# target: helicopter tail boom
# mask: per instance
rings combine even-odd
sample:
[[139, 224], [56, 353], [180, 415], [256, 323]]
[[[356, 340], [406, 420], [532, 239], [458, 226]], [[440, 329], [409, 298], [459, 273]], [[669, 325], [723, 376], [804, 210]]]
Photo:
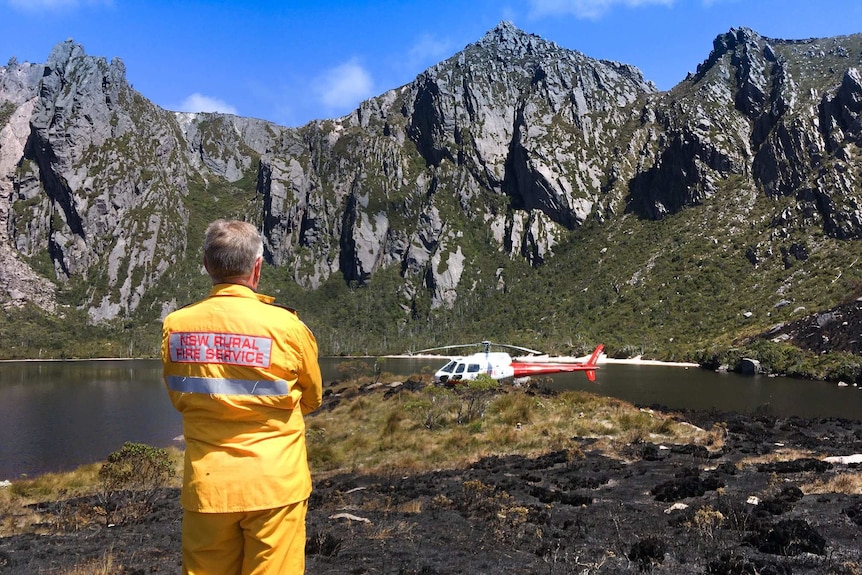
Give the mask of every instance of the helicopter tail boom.
[[580, 363], [556, 362], [511, 362], [515, 377], [519, 377], [566, 372], [585, 371], [586, 378], [590, 381], [595, 381], [596, 377], [595, 371], [598, 369], [597, 363], [603, 349], [603, 344], [599, 344], [595, 349], [586, 362]]
[[[603, 350], [603, 344], [599, 344], [595, 349], [590, 357], [586, 363], [587, 368], [596, 366], [598, 359], [601, 354]], [[596, 380], [596, 376], [595, 369], [587, 369], [585, 374], [589, 382], [593, 382]]]

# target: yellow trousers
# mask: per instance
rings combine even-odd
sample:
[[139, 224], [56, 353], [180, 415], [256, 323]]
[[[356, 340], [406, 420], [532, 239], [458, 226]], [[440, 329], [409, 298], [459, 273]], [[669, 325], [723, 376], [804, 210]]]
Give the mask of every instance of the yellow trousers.
[[307, 500], [280, 508], [257, 511], [232, 513], [203, 513], [184, 511], [182, 527], [183, 575], [300, 575], [304, 573], [306, 532], [305, 523], [308, 501]]

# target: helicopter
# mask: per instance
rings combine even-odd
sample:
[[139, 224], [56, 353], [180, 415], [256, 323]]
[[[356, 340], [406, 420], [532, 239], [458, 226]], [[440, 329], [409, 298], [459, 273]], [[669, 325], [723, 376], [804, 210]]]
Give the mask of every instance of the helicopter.
[[483, 341], [479, 343], [444, 346], [417, 351], [412, 353], [423, 353], [447, 349], [481, 346], [483, 351], [469, 355], [455, 358], [435, 372], [434, 379], [435, 383], [453, 384], [474, 380], [481, 374], [486, 374], [496, 380], [521, 378], [531, 376], [567, 372], [584, 371], [588, 380], [592, 382], [596, 379], [597, 362], [604, 347], [600, 343], [585, 362], [569, 362], [527, 361], [527, 357], [514, 360], [508, 352], [491, 352], [491, 346], [512, 349], [532, 355], [545, 355], [539, 351], [517, 346]]

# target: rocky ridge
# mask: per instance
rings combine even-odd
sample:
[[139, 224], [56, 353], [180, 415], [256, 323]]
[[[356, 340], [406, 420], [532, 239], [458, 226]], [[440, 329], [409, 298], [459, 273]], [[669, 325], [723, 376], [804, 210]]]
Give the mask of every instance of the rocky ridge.
[[[249, 198], [230, 212], [257, 221], [265, 232], [267, 259], [306, 289], [317, 289], [333, 277], [361, 287], [382, 270], [397, 270], [400, 286], [389, 302], [410, 314], [427, 298], [431, 308], [451, 309], [464, 294], [489, 287], [503, 292], [515, 281], [504, 262], [519, 260], [537, 268], [550, 262], [572, 233], [590, 221], [606, 226], [606, 234], [626, 233], [626, 217], [660, 221], [702, 205], [720, 206], [721, 220], [710, 241], [725, 250], [742, 241], [747, 261], [736, 263], [762, 272], [804, 266], [821, 236], [843, 242], [851, 256], [862, 233], [857, 155], [862, 127], [861, 36], [794, 41], [765, 38], [745, 27], [716, 37], [712, 51], [696, 71], [669, 92], [660, 92], [632, 66], [593, 59], [502, 23], [477, 42], [419, 75], [413, 82], [366, 101], [348, 116], [294, 128], [224, 114], [179, 114], [159, 109], [129, 86], [122, 61], [89, 56], [73, 40], [58, 44], [44, 65], [11, 63], [0, 69], [0, 249], [4, 250], [0, 296], [8, 307], [30, 302], [55, 313], [55, 287], [77, 282], [88, 286], [74, 303], [96, 323], [139, 316], [163, 315], [178, 303], [147, 300], [159, 286], [177, 284], [176, 268], [195, 260], [189, 235], [200, 217], [209, 217], [201, 203], [228, 196]], [[660, 251], [645, 254], [641, 267], [613, 284], [614, 290], [640, 289]], [[754, 229], [756, 240], [742, 239], [746, 229]]]

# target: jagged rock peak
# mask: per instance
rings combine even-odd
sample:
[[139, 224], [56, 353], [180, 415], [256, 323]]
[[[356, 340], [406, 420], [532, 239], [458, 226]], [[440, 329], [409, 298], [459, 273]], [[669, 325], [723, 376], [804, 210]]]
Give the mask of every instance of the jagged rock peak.
[[552, 41], [547, 40], [537, 35], [523, 31], [509, 21], [502, 21], [496, 26], [490, 30], [478, 41], [468, 46], [482, 49], [500, 51], [516, 58], [533, 57], [538, 54], [545, 54], [559, 52], [573, 55], [578, 58], [587, 58], [584, 54], [578, 51], [562, 47]]
[[486, 35], [475, 44], [483, 47], [494, 46], [503, 47], [514, 52], [522, 53], [525, 51], [530, 51], [536, 48], [546, 49], [557, 48], [557, 45], [544, 39], [537, 35], [525, 32], [516, 27], [512, 22], [507, 21], [503, 21], [485, 34]]
[[764, 36], [746, 26], [737, 28], [731, 28], [728, 32], [718, 35], [713, 42], [713, 48], [708, 58], [697, 67], [697, 76], [702, 77], [717, 61], [730, 52], [738, 52], [747, 51], [753, 53], [760, 51], [768, 60], [775, 60], [775, 54], [773, 46], [799, 44], [808, 44], [816, 42], [817, 38], [797, 39], [777, 39]]
[[[57, 71], [62, 75], [71, 61], [78, 59], [84, 59], [87, 55], [83, 45], [77, 42], [72, 38], [68, 38], [67, 40], [60, 42], [53, 47], [46, 63], [46, 67], [50, 70]], [[126, 71], [125, 66], [122, 60], [118, 58], [114, 58], [111, 62], [111, 66], [120, 74], [125, 76]], [[107, 63], [106, 59], [102, 57], [91, 58], [95, 61], [103, 61]]]
[[44, 64], [21, 63], [11, 60], [8, 66], [0, 67], [0, 102], [10, 102], [17, 105], [32, 99], [38, 92], [38, 86], [44, 70]]
[[767, 44], [808, 44], [816, 41], [816, 38], [796, 39], [781, 39], [764, 36], [752, 29], [747, 27], [733, 27], [726, 33], [718, 35], [713, 42], [714, 50], [721, 50], [726, 51], [745, 44], [755, 45], [764, 43]]
[[52, 69], [63, 70], [68, 63], [72, 58], [85, 56], [85, 52], [82, 45], [70, 38], [55, 45], [50, 54], [47, 61], [47, 65]]
[[765, 38], [755, 31], [746, 27], [731, 28], [728, 32], [717, 36], [713, 43], [714, 49], [722, 49], [727, 50], [746, 43], [755, 43]]
[[618, 62], [591, 58], [577, 50], [562, 47], [552, 41], [547, 40], [537, 35], [523, 31], [509, 21], [502, 21], [496, 26], [487, 32], [478, 42], [468, 45], [466, 49], [475, 48], [495, 51], [508, 59], [517, 60], [532, 59], [538, 57], [573, 60], [580, 62], [599, 62], [634, 80], [639, 83], [643, 83], [649, 91], [656, 91], [654, 84], [650, 81], [645, 80], [641, 71], [634, 66]]
[[757, 51], [757, 47], [762, 44], [766, 44], [765, 49], [770, 55], [772, 52], [768, 45], [769, 39], [763, 37], [753, 30], [745, 27], [739, 28], [731, 28], [727, 33], [719, 34], [713, 41], [713, 47], [707, 59], [700, 63], [696, 69], [695, 80], [700, 81], [716, 64], [716, 63], [729, 53], [739, 50], [740, 47], [747, 46], [751, 47], [751, 52]]

